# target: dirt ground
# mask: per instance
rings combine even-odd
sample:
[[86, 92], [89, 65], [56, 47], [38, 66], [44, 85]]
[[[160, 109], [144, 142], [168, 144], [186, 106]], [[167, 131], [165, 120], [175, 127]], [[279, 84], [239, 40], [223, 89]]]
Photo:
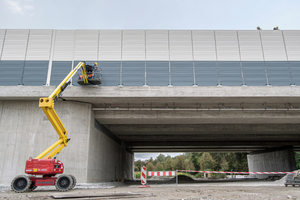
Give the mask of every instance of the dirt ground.
[[56, 191], [54, 187], [50, 187], [42, 189], [37, 189], [32, 192], [20, 193], [15, 193], [9, 190], [5, 189], [0, 190], [0, 199], [7, 199], [32, 200], [41, 199], [46, 200], [55, 199], [51, 196], [59, 197], [65, 199], [126, 199], [130, 198], [137, 199], [144, 199], [155, 200], [159, 199], [176, 200], [194, 200], [198, 199], [213, 200], [228, 200], [232, 199], [247, 200], [254, 200], [258, 199], [265, 200], [287, 199], [300, 200], [300, 186], [293, 187], [291, 186], [285, 187], [282, 182], [260, 181], [245, 181], [225, 182], [182, 183], [178, 185], [173, 183], [171, 184], [165, 184], [149, 183], [150, 188], [138, 188], [139, 185], [130, 183], [122, 184], [117, 187], [111, 187], [113, 186], [106, 187], [94, 188], [91, 186], [84, 188], [77, 187], [73, 190], [62, 193]]

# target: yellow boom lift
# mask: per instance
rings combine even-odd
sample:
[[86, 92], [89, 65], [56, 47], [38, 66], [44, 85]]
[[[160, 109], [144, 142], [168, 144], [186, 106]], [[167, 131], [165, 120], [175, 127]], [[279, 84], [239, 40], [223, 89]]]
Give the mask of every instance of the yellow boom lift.
[[[71, 139], [68, 139], [68, 133], [54, 109], [54, 105], [57, 100], [62, 94], [65, 89], [70, 85], [72, 79], [80, 68], [82, 74], [77, 81], [78, 84], [83, 85], [96, 85], [101, 84], [100, 76], [95, 75], [97, 68], [97, 63], [94, 63], [94, 66], [90, 65], [86, 65], [85, 62], [80, 62], [65, 78], [57, 87], [52, 93], [49, 97], [44, 98], [40, 98], [39, 102], [39, 106], [44, 112], [47, 117], [56, 131], [59, 137], [58, 141], [53, 144], [34, 159], [31, 156], [26, 162], [25, 173], [31, 176], [21, 175], [16, 177], [12, 180], [11, 187], [12, 190], [19, 193], [27, 191], [32, 191], [38, 186], [49, 186], [54, 185], [58, 190], [63, 192], [74, 188], [76, 184], [76, 178], [72, 175], [63, 175], [64, 167], [63, 163], [55, 158], [54, 156], [60, 153], [63, 148], [67, 146], [67, 142]], [[56, 174], [62, 174], [56, 178], [55, 176]]]

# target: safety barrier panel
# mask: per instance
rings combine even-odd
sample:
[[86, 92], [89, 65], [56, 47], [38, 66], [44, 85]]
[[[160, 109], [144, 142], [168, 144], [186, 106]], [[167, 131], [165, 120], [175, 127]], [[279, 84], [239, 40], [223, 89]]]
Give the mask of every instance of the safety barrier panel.
[[147, 176], [175, 176], [177, 175], [176, 171], [148, 171], [147, 174]]

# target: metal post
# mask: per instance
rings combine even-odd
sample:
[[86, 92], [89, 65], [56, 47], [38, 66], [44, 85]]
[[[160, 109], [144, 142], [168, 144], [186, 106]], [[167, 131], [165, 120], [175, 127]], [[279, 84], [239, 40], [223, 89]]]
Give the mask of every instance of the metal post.
[[178, 187], [178, 170], [176, 170], [176, 184]]

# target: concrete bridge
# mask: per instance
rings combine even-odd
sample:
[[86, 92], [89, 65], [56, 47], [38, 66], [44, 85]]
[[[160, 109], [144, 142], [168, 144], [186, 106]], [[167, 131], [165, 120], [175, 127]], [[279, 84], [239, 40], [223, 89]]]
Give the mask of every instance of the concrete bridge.
[[0, 184], [8, 184], [16, 175], [24, 172], [25, 162], [30, 156], [34, 157], [58, 139], [53, 128], [38, 105], [38, 98], [48, 96], [78, 61], [97, 62], [102, 70], [102, 85], [89, 87], [77, 86], [75, 77], [72, 85], [63, 93], [62, 100], [56, 103], [55, 109], [69, 132], [71, 141], [58, 158], [64, 162], [67, 173], [74, 174], [80, 183], [113, 181], [120, 179], [131, 179], [133, 175], [134, 152], [249, 152], [248, 161], [250, 171], [290, 171], [295, 169], [294, 151], [300, 151], [299, 121], [300, 115], [300, 31], [290, 30], [282, 31], [228, 30], [69, 30], [0, 30], [0, 153]]

